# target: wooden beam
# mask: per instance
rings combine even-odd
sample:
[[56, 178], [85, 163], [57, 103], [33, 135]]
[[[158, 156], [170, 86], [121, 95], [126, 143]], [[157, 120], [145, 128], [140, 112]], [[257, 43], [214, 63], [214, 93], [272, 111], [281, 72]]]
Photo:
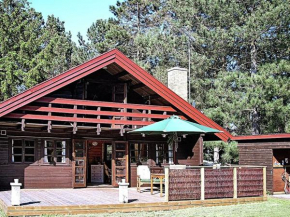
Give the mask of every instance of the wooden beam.
[[111, 84], [109, 83], [114, 84], [120, 84], [127, 83], [127, 81], [114, 80], [110, 80], [98, 79], [99, 80], [91, 79], [85, 79], [86, 82], [97, 84], [101, 84], [105, 83], [106, 84]]
[[[73, 125], [73, 134], [76, 134], [77, 130], [77, 122], [74, 122]], [[74, 105], [74, 110], [77, 111], [77, 105]], [[75, 112], [73, 116], [75, 118], [77, 118], [77, 114]]]
[[152, 114], [125, 112], [117, 112], [94, 110], [77, 109], [76, 112], [74, 109], [60, 108], [38, 107], [40, 106], [25, 106], [20, 109], [20, 110], [31, 111], [44, 112], [63, 113], [72, 114], [77, 113], [75, 114], [92, 115], [97, 115], [98, 117], [103, 116], [117, 116], [130, 117], [143, 118], [147, 118], [164, 119], [169, 117], [169, 115], [159, 114]]
[[157, 106], [153, 105], [135, 104], [129, 104], [110, 102], [95, 101], [81, 100], [72, 99], [56, 98], [44, 97], [35, 101], [38, 102], [46, 103], [59, 104], [71, 105], [88, 106], [100, 107], [119, 108], [138, 109], [142, 109], [159, 111], [176, 112], [176, 110], [169, 106]]
[[21, 122], [21, 131], [25, 131], [25, 119], [22, 119]]
[[146, 85], [142, 83], [140, 83], [130, 86], [130, 89], [134, 90], [135, 89], [141, 88], [146, 86]]
[[129, 74], [128, 73], [127, 71], [121, 71], [123, 72], [119, 72], [119, 73], [114, 75], [115, 78], [119, 78], [124, 76]]
[[[47, 129], [48, 133], [51, 133], [52, 127], [52, 122], [50, 119], [48, 122]], [[50, 102], [48, 105], [48, 108], [51, 108], [52, 106]], [[51, 116], [51, 111], [49, 111], [48, 116]]]
[[155, 122], [143, 121], [139, 121], [123, 120], [103, 119], [83, 118], [68, 117], [60, 116], [52, 116], [42, 115], [26, 114], [12, 113], [4, 116], [5, 118], [20, 119], [25, 118], [23, 119], [38, 120], [47, 120], [65, 122], [71, 122], [90, 123], [110, 124], [119, 125], [132, 125], [145, 126], [153, 123]]
[[[100, 136], [101, 131], [101, 127], [100, 124], [97, 124], [97, 132], [96, 130], [98, 136], [99, 134]], [[98, 113], [101, 109], [99, 106], [97, 109]], [[97, 119], [100, 119], [100, 115], [99, 116], [98, 114]]]
[[149, 99], [152, 100], [156, 99], [161, 98], [158, 94], [151, 94], [153, 95], [144, 96], [145, 99]]

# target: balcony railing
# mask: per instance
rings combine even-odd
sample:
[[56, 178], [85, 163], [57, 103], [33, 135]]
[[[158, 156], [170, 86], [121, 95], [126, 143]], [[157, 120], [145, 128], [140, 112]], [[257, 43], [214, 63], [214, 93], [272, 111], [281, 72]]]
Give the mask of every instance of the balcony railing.
[[178, 112], [170, 106], [162, 106], [138, 104], [129, 104], [109, 102], [82, 100], [59, 98], [53, 98], [45, 97], [38, 100], [32, 105], [28, 105], [19, 109], [14, 113], [10, 113], [3, 118], [21, 119], [22, 127], [24, 130], [25, 120], [30, 120], [47, 121], [48, 131], [52, 128], [52, 121], [60, 123], [70, 122], [73, 128], [74, 134], [77, 130], [77, 126], [82, 122], [82, 126], [88, 124], [91, 126], [96, 124], [98, 134], [100, 133], [102, 127], [106, 126], [115, 129], [123, 129], [120, 131], [124, 132], [124, 126], [130, 129], [134, 129], [138, 127], [145, 126], [160, 120], [167, 118], [171, 115]]

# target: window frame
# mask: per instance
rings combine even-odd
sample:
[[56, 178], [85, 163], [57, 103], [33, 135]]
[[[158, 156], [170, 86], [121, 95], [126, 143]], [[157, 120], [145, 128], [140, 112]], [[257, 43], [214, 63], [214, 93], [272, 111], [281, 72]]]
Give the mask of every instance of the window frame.
[[[175, 156], [174, 151], [174, 143], [170, 148], [170, 145], [166, 143], [168, 142], [156, 141], [136, 141], [132, 140], [134, 141], [128, 141], [129, 147], [129, 161], [131, 165], [136, 165], [140, 162], [137, 161], [136, 155], [134, 156], [135, 160], [135, 162], [133, 162], [131, 161], [132, 157], [132, 153], [135, 150], [131, 149], [131, 144], [138, 144], [138, 154], [140, 151], [140, 145], [143, 144], [147, 144], [147, 160], [150, 159], [154, 160], [156, 163], [157, 164], [162, 163], [160, 164], [165, 165], [174, 164], [174, 160]], [[156, 147], [162, 145], [162, 151], [164, 156], [164, 152], [165, 152], [166, 158], [166, 163], [163, 163], [163, 159], [161, 162], [157, 161], [157, 152]], [[147, 162], [141, 162], [143, 164], [147, 165]], [[168, 146], [165, 149], [165, 151], [164, 150], [164, 146]], [[168, 153], [171, 152], [171, 155]], [[171, 162], [170, 160], [171, 158]]]
[[[65, 139], [44, 139], [41, 151], [42, 155], [42, 159], [41, 161], [42, 165], [68, 165], [69, 163], [68, 155], [69, 149], [69, 141]], [[65, 154], [63, 155], [57, 155], [57, 142], [65, 142], [65, 148], [61, 148], [63, 151], [63, 149], [65, 150]], [[45, 148], [49, 148], [47, 147], [46, 146], [46, 142], [52, 142], [53, 146], [54, 147], [50, 149], [53, 149], [54, 154], [53, 156], [45, 154]], [[45, 162], [45, 157], [47, 157], [49, 156], [53, 157], [53, 161], [51, 162]], [[57, 158], [59, 157], [64, 157], [65, 161], [63, 162], [57, 162]]]
[[[137, 142], [131, 141], [133, 142], [129, 142], [129, 156], [130, 164], [136, 164], [140, 163], [145, 164], [145, 163], [147, 164], [148, 159], [150, 159], [150, 150], [149, 152], [150, 143], [148, 142]], [[147, 153], [146, 159], [147, 158], [146, 162], [145, 161], [139, 161], [140, 157], [139, 154], [140, 156], [141, 150], [141, 145], [146, 145], [147, 149], [148, 150], [145, 150]], [[138, 156], [134, 155], [135, 162], [131, 162], [132, 156], [132, 152], [136, 152], [136, 149], [131, 149], [131, 145], [136, 145], [138, 146], [138, 150], [137, 151]]]
[[[38, 162], [37, 157], [37, 142], [35, 139], [23, 138], [11, 138], [10, 158], [10, 162], [14, 164], [34, 164]], [[25, 157], [29, 156], [33, 156], [34, 160], [32, 162], [26, 161], [25, 162]], [[21, 148], [21, 154], [17, 154], [13, 153], [15, 152], [14, 147]], [[34, 153], [32, 154], [28, 154], [26, 153], [26, 149], [33, 149], [34, 151]], [[21, 162], [15, 162], [15, 156], [21, 156]], [[28, 146], [26, 146], [26, 141], [31, 142], [33, 142], [34, 147]], [[16, 141], [21, 141], [21, 146], [14, 146], [15, 142]]]

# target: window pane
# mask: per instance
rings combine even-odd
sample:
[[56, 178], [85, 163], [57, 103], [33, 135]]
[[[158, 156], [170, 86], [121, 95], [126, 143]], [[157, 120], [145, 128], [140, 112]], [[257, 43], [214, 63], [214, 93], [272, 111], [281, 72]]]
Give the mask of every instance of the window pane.
[[34, 162], [34, 156], [25, 156], [25, 162]]
[[62, 148], [65, 149], [66, 147], [66, 141], [62, 141]]
[[62, 154], [62, 149], [58, 150], [60, 149], [56, 150], [56, 154], [57, 156], [61, 156]]
[[75, 179], [75, 183], [84, 183], [84, 177], [82, 176], [76, 176]]
[[47, 156], [48, 162], [50, 163], [54, 162], [54, 156]]
[[13, 148], [12, 153], [13, 154], [22, 154], [22, 148]]
[[22, 140], [13, 140], [13, 144], [14, 148], [15, 146], [22, 147]]
[[56, 147], [58, 148], [62, 148], [62, 142], [58, 141], [56, 143]]
[[50, 148], [48, 147], [53, 148], [53, 146], [54, 148], [53, 143], [52, 141], [46, 141], [45, 143], [45, 147]]
[[25, 143], [24, 143], [26, 147], [34, 147], [34, 141], [29, 141], [25, 140]]
[[47, 155], [54, 155], [54, 149], [47, 149]]
[[84, 154], [83, 150], [77, 150], [75, 151], [76, 153], [76, 157], [83, 157], [84, 155]]
[[76, 142], [75, 145], [75, 149], [83, 149], [84, 148], [84, 144], [81, 142]]
[[66, 163], [66, 160], [64, 155], [62, 158], [62, 163]]
[[44, 156], [44, 163], [48, 163], [48, 156]]
[[139, 157], [139, 161], [142, 162], [147, 162], [148, 158], [148, 145], [143, 143], [140, 144]]
[[14, 161], [12, 162], [22, 162], [22, 156], [14, 156]]
[[57, 162], [62, 162], [62, 157], [57, 157]]
[[33, 154], [34, 156], [34, 148], [25, 148], [25, 154]]

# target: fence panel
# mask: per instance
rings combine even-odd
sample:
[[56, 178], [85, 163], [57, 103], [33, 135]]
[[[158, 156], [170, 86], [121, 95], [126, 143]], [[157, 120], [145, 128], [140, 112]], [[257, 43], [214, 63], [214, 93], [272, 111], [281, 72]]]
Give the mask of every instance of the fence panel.
[[263, 196], [263, 168], [239, 168], [237, 169], [238, 189], [238, 197], [260, 196]]
[[233, 197], [233, 168], [224, 168], [218, 169], [206, 168], [205, 171], [205, 199], [220, 198], [229, 198]]
[[200, 198], [201, 191], [200, 184], [200, 169], [173, 169], [169, 170], [169, 199], [170, 201], [175, 200], [187, 200], [185, 199], [199, 200]]

